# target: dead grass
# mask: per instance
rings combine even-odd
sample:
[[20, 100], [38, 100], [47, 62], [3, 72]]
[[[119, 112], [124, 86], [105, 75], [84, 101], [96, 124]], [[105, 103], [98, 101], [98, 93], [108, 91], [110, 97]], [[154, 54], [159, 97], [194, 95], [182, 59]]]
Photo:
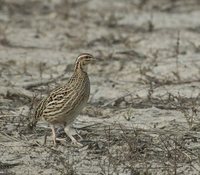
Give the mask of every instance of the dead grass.
[[[198, 27], [194, 20], [194, 29], [189, 23], [187, 27], [181, 25], [176, 28], [174, 23], [170, 21], [171, 17], [186, 20], [189, 11], [194, 17], [200, 8], [198, 0], [186, 1], [171, 1], [145, 0], [141, 1], [113, 2], [114, 11], [109, 8], [110, 4], [96, 4], [92, 1], [76, 1], [64, 0], [60, 2], [52, 1], [42, 1], [36, 0], [13, 2], [5, 0], [0, 0], [0, 78], [0, 99], [0, 174], [65, 174], [69, 175], [88, 174], [97, 174], [108, 175], [117, 174], [149, 175], [160, 174], [165, 175], [200, 174], [199, 162], [200, 158], [199, 129], [200, 120], [199, 116], [200, 92], [199, 78], [200, 74], [199, 53], [198, 31]], [[83, 142], [84, 148], [76, 148], [68, 142], [64, 144], [60, 143], [58, 147], [53, 148], [48, 126], [40, 122], [32, 134], [27, 128], [33, 114], [35, 106], [40, 98], [45, 95], [55, 86], [66, 81], [73, 69], [73, 59], [76, 54], [86, 50], [95, 53], [99, 62], [91, 67], [90, 73], [92, 88], [90, 106], [82, 112], [81, 117], [75, 122], [75, 126], [84, 138]], [[167, 27], [160, 20], [159, 15], [163, 15], [171, 26]], [[43, 145], [45, 133], [48, 135], [46, 145]], [[133, 22], [127, 19], [137, 16], [137, 20]], [[140, 16], [145, 15], [145, 20]], [[181, 16], [186, 14], [185, 19]]]

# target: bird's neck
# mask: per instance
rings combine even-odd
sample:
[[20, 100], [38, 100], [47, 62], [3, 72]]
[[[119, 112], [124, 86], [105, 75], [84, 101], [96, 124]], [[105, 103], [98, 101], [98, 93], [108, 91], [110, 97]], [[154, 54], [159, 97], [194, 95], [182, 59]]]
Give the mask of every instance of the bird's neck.
[[76, 64], [74, 69], [74, 73], [80, 73], [81, 74], [82, 73], [86, 73], [87, 75], [87, 65], [82, 65], [80, 62]]
[[73, 74], [71, 78], [72, 79], [86, 79], [84, 78], [88, 76], [86, 70], [83, 69], [79, 67], [75, 67], [74, 73]]

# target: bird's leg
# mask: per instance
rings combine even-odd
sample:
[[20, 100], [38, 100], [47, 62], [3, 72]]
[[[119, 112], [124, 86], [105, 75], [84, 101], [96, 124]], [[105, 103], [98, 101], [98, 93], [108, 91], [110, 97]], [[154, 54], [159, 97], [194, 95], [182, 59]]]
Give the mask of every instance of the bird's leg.
[[[79, 134], [77, 130], [71, 127], [70, 126], [70, 131], [72, 135], [76, 135], [82, 140], [83, 140], [82, 136]], [[64, 124], [63, 128], [58, 128], [56, 132], [56, 137], [59, 137], [61, 134], [65, 133], [64, 129], [65, 125]], [[55, 139], [58, 140], [58, 138]]]
[[68, 125], [67, 127], [71, 130], [70, 131], [71, 135], [76, 135], [80, 138], [79, 139], [83, 140], [82, 136], [79, 134], [77, 130]]
[[47, 131], [45, 131], [45, 133], [43, 145], [46, 145], [47, 137]]
[[52, 134], [53, 142], [54, 146], [56, 146], [56, 136], [55, 129], [54, 125], [52, 125], [50, 126], [52, 130]]
[[[77, 145], [78, 146], [84, 146], [80, 143], [73, 137], [74, 131], [70, 126], [65, 126], [64, 130], [67, 135], [68, 136], [69, 136], [73, 144]], [[75, 134], [77, 134], [76, 131]]]
[[76, 135], [80, 138], [79, 139], [83, 140], [82, 136], [80, 135], [76, 129], [72, 128], [71, 128], [75, 134]]

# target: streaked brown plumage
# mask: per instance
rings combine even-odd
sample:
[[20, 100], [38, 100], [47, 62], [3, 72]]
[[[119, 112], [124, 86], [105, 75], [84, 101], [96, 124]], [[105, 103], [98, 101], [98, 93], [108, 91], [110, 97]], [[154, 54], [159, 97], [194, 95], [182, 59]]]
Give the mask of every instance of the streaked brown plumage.
[[36, 109], [34, 119], [32, 123], [32, 126], [36, 125], [37, 121], [41, 118], [44, 118], [47, 122], [51, 124], [51, 127], [53, 135], [53, 141], [56, 146], [55, 124], [59, 124], [63, 125], [66, 133], [70, 138], [74, 144], [81, 145], [75, 139], [72, 135], [71, 128], [70, 130], [70, 125], [81, 111], [86, 104], [88, 100], [90, 92], [90, 83], [89, 78], [87, 72], [87, 65], [94, 60], [93, 56], [87, 53], [82, 53], [77, 57], [73, 74], [69, 81], [65, 84], [52, 90], [49, 95], [40, 102]]

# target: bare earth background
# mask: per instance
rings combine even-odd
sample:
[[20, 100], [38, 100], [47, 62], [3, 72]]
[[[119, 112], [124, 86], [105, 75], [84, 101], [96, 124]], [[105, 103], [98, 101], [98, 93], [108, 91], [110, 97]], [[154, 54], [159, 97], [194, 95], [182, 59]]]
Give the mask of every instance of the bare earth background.
[[[93, 174], [106, 175], [113, 174], [128, 175], [176, 175], [180, 174], [195, 175], [200, 174], [200, 115], [199, 111], [200, 93], [200, 4], [199, 0], [70, 0], [0, 0], [0, 174], [17, 175], [84, 174]], [[84, 139], [81, 143], [85, 146], [81, 148], [75, 147], [65, 135], [67, 142], [58, 144], [57, 148], [53, 147], [50, 128], [41, 120], [33, 132], [27, 131], [27, 125], [31, 119], [35, 106], [40, 98], [48, 93], [51, 89], [60, 84], [65, 83], [72, 73], [75, 59], [82, 52], [88, 52], [94, 55], [99, 61], [89, 67], [89, 72], [92, 90], [88, 106], [82, 112], [73, 125]], [[46, 131], [48, 136], [45, 146], [43, 144]]]

